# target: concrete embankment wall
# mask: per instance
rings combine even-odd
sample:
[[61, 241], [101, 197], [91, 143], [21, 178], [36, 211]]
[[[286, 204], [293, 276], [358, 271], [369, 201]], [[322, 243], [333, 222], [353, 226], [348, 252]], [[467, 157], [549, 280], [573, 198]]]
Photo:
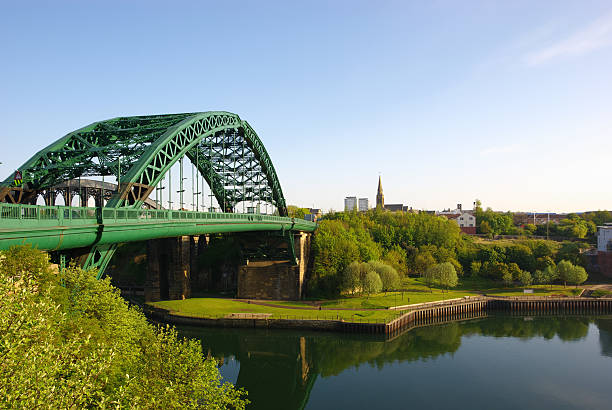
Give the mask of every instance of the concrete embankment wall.
[[612, 299], [562, 298], [557, 299], [547, 298], [510, 298], [470, 297], [461, 299], [409, 306], [408, 310], [396, 319], [387, 323], [370, 323], [348, 322], [340, 320], [249, 318], [202, 318], [177, 315], [167, 310], [145, 305], [144, 313], [153, 320], [178, 325], [242, 328], [294, 329], [376, 334], [393, 337], [407, 330], [418, 327], [455, 321], [484, 317], [490, 312], [504, 312], [520, 314], [612, 314]]
[[293, 319], [253, 318], [206, 318], [192, 317], [173, 314], [169, 311], [164, 309], [156, 308], [146, 305], [143, 312], [152, 320], [177, 325], [236, 328], [255, 328], [278, 329], [298, 329], [322, 331], [349, 332], [379, 334], [385, 334], [385, 323], [350, 323], [339, 320]]

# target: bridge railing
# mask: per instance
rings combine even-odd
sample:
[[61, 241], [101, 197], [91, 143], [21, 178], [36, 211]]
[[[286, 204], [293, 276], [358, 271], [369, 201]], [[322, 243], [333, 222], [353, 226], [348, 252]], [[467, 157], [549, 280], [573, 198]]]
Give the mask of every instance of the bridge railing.
[[105, 224], [114, 223], [123, 223], [133, 221], [186, 221], [216, 221], [230, 223], [236, 222], [241, 223], [273, 222], [291, 224], [298, 228], [311, 229], [317, 224], [303, 220], [270, 215], [208, 212], [191, 211], [117, 208], [70, 207], [64, 206], [46, 206], [0, 203], [0, 228], [8, 228], [12, 226], [31, 226], [35, 220], [37, 226], [62, 225], [74, 225], [95, 224], [101, 222]]

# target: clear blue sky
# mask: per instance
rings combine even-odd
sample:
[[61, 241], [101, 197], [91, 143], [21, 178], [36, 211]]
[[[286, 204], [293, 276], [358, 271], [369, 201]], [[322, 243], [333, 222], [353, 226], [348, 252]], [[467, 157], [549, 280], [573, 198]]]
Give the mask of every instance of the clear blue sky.
[[501, 210], [575, 211], [612, 208], [612, 4], [608, 1], [308, 1], [304, 2], [228, 1], [0, 1], [0, 160], [3, 179], [39, 149], [72, 130], [100, 119], [130, 115], [218, 110], [234, 111], [253, 125], [271, 154], [289, 204], [342, 209], [344, 195], [368, 196], [373, 202], [380, 171], [387, 203], [401, 202], [419, 209], [441, 209], [480, 198], [484, 205]]

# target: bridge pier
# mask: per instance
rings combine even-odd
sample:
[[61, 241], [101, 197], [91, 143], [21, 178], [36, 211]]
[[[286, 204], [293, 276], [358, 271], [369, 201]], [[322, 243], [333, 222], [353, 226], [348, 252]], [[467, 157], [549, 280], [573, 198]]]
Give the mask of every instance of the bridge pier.
[[151, 240], [147, 241], [147, 275], [145, 285], [145, 301], [151, 301], [185, 299], [190, 297], [191, 291], [192, 245], [193, 239], [189, 236], [182, 236], [174, 238], [167, 238]]
[[297, 300], [302, 299], [304, 281], [309, 267], [311, 234], [302, 232], [294, 235], [294, 247], [297, 260], [297, 264], [292, 264], [288, 261], [247, 261], [246, 265], [240, 266], [238, 270], [238, 298], [252, 299]]

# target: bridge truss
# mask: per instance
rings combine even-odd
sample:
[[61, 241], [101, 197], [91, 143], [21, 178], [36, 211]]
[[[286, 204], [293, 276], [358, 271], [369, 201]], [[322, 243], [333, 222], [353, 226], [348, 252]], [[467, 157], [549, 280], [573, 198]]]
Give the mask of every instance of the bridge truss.
[[[67, 134], [36, 154], [20, 167], [21, 181], [17, 185], [12, 176], [0, 183], [0, 202], [35, 205], [41, 196], [47, 205], [54, 205], [55, 198], [60, 192], [69, 206], [76, 179], [96, 177], [110, 177], [118, 182], [110, 192], [102, 180], [96, 206], [106, 209], [142, 209], [149, 202], [154, 189], [159, 208], [164, 188], [168, 188], [168, 206], [172, 208], [171, 186], [162, 186], [167, 177], [167, 184], [172, 184], [171, 171], [173, 164], [180, 163], [180, 208], [184, 210], [183, 191], [183, 161], [186, 157], [196, 169], [195, 183], [206, 183], [222, 212], [233, 213], [239, 203], [267, 203], [276, 208], [278, 217], [287, 217], [287, 209], [280, 183], [271, 160], [263, 144], [251, 126], [237, 115], [227, 112], [202, 112], [115, 118], [94, 123]], [[98, 243], [91, 246], [84, 266], [104, 270], [117, 247], [117, 243]], [[86, 207], [87, 193], [97, 191], [79, 186], [82, 207]]]

